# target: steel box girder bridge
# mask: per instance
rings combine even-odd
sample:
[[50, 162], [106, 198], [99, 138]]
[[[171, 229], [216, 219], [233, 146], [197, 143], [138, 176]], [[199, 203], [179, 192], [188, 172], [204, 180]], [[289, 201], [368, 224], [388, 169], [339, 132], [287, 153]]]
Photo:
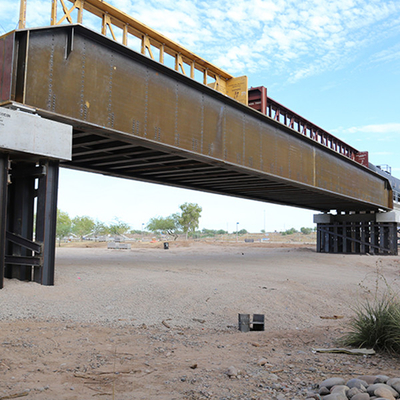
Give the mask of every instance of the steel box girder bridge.
[[[57, 194], [58, 166], [120, 177], [305, 208], [325, 212], [336, 210], [341, 218], [320, 221], [318, 251], [391, 254], [397, 254], [396, 231], [397, 217], [379, 221], [380, 212], [393, 210], [393, 189], [389, 180], [349, 157], [298, 132], [292, 128], [226, 95], [79, 24], [14, 31], [0, 38], [0, 100], [4, 110], [34, 115], [38, 118], [72, 128], [71, 156], [57, 156], [57, 151], [39, 154], [0, 146], [0, 214], [0, 285], [4, 276], [50, 285], [54, 283], [54, 252]], [[37, 207], [36, 235], [33, 239], [34, 207]], [[54, 140], [50, 132], [48, 142]]]

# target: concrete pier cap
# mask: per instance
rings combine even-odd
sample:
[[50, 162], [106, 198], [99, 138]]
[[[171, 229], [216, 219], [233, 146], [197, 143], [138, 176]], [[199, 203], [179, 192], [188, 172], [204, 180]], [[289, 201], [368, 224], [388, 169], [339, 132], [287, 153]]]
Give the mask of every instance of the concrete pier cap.
[[396, 223], [400, 225], [400, 210], [393, 210], [389, 211], [385, 211], [374, 213], [364, 213], [334, 214], [330, 213], [318, 214], [314, 214], [313, 218], [313, 222], [317, 224], [330, 224], [336, 222], [340, 222], [367, 221], [371, 221], [379, 223]]
[[70, 161], [72, 158], [72, 126], [43, 118], [34, 113], [34, 109], [22, 106], [11, 105], [10, 108], [0, 107], [0, 151], [23, 153], [35, 156], [41, 156], [58, 160], [63, 160]]
[[376, 221], [379, 222], [387, 222], [400, 224], [400, 211], [396, 210], [391, 210], [393, 211], [378, 213], [376, 215]]

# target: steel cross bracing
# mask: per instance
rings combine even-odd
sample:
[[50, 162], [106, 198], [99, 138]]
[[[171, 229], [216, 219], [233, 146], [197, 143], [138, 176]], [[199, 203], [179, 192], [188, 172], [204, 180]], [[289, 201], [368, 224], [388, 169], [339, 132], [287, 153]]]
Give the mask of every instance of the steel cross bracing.
[[260, 113], [118, 43], [79, 25], [63, 25], [15, 32], [0, 41], [5, 53], [3, 66], [2, 95], [1, 101], [15, 101], [32, 106], [44, 117], [65, 122], [74, 126], [73, 156], [71, 162], [62, 162], [63, 166], [110, 175], [295, 206], [324, 211], [335, 209], [346, 211], [374, 211], [393, 208], [392, 192], [388, 180], [348, 158], [281, 123]]
[[[85, 13], [94, 15], [101, 18], [101, 33], [105, 35], [109, 34], [112, 39], [132, 48], [135, 43], [139, 45], [142, 54], [147, 55], [154, 60], [156, 59], [164, 65], [167, 61], [167, 57], [171, 57], [175, 70], [194, 79], [200, 78], [204, 84], [247, 105], [247, 76], [235, 77], [175, 42], [137, 20], [102, 0], [69, 0], [68, 4], [63, 0], [52, 0], [51, 25], [58, 25], [68, 22], [72, 24], [74, 20], [82, 25]], [[72, 7], [66, 6], [72, 2]], [[200, 77], [195, 76], [198, 71]], [[61, 9], [57, 6], [61, 4]], [[136, 43], [138, 38], [140, 43]]]
[[361, 152], [301, 116], [266, 95], [268, 90], [264, 87], [249, 88], [249, 106], [295, 130], [299, 133], [308, 137], [328, 147], [341, 154], [354, 160], [367, 167], [369, 166], [368, 161], [368, 152]]

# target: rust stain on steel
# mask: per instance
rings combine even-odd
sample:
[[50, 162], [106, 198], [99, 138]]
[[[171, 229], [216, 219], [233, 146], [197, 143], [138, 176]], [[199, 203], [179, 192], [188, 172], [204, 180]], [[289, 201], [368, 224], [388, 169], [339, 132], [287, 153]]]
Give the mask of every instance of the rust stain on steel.
[[11, 96], [12, 76], [13, 49], [14, 45], [14, 32], [10, 33], [0, 37], [0, 98], [0, 102], [10, 100]]
[[[312, 209], [375, 210], [379, 208], [391, 209], [391, 192], [386, 186], [386, 180], [365, 168], [306, 137], [302, 136], [279, 123], [162, 65], [80, 26], [61, 26], [17, 33], [21, 37], [29, 32], [26, 80], [23, 85], [26, 104], [38, 108], [48, 117], [56, 116], [75, 125], [74, 157], [70, 167], [114, 175], [248, 198], [298, 206]], [[160, 156], [159, 162], [139, 161], [130, 152], [151, 150], [154, 157]], [[96, 165], [95, 159], [111, 157], [112, 168], [109, 164]], [[168, 155], [179, 156], [180, 160], [168, 159]]]

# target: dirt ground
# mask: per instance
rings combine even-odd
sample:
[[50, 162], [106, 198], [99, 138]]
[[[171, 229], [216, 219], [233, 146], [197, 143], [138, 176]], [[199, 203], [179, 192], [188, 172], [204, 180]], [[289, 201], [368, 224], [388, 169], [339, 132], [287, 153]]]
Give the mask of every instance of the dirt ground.
[[[386, 355], [361, 356], [315, 352], [315, 349], [337, 347], [354, 313], [353, 307], [389, 285], [397, 291], [400, 272], [400, 257], [317, 254], [312, 246], [304, 244], [171, 242], [169, 250], [164, 250], [161, 243], [136, 244], [131, 250], [107, 250], [104, 244], [85, 244], [73, 247], [65, 246], [57, 249], [56, 279], [54, 288], [8, 279], [0, 293], [0, 399], [24, 397], [30, 399], [275, 399], [302, 399], [313, 385], [330, 376], [353, 377], [366, 374], [383, 374], [400, 377], [399, 360]], [[265, 331], [244, 333], [237, 330], [238, 313], [265, 314]]]

